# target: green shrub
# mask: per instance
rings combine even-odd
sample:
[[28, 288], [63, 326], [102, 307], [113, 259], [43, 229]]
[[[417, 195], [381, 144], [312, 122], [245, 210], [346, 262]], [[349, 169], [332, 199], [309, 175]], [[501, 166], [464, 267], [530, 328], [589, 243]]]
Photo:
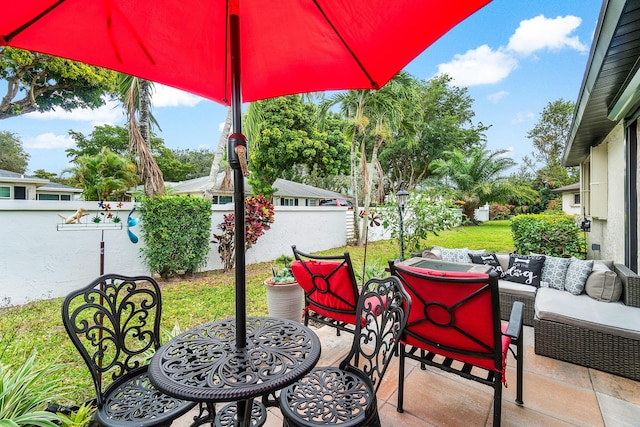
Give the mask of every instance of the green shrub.
[[157, 273], [166, 278], [180, 271], [193, 272], [206, 263], [206, 259], [209, 249], [209, 240], [211, 229], [211, 200], [197, 197], [181, 196], [164, 196], [160, 197], [144, 198], [142, 202], [142, 215], [141, 228], [143, 232], [146, 246], [141, 251], [150, 270]]
[[582, 242], [580, 235], [580, 230], [575, 221], [575, 217], [562, 213], [549, 213], [545, 214], [538, 214], [520, 215], [512, 219], [510, 225], [516, 252], [522, 254], [536, 253], [561, 257], [583, 257]]

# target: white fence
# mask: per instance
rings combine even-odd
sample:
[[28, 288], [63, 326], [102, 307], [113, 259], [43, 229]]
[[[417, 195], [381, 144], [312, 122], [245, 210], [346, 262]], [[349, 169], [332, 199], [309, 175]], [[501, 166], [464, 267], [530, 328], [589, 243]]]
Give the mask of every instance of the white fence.
[[[113, 212], [123, 219], [123, 228], [102, 230], [89, 220], [98, 211], [97, 202], [15, 201], [0, 201], [0, 304], [21, 304], [32, 300], [62, 296], [96, 278], [100, 271], [100, 242], [104, 238], [104, 273], [120, 273], [128, 275], [151, 274], [140, 256], [140, 249], [145, 243], [138, 226], [131, 230], [141, 238], [138, 244], [131, 244], [126, 231], [126, 217], [134, 204], [126, 203], [118, 210], [112, 202]], [[283, 253], [290, 254], [293, 243], [302, 251], [312, 252], [344, 246], [346, 242], [345, 208], [335, 207], [292, 207], [276, 206], [275, 211], [275, 223], [246, 254], [247, 264], [273, 260]], [[90, 210], [90, 215], [83, 219], [88, 224], [80, 230], [60, 226], [62, 221], [58, 214], [67, 217], [73, 214], [80, 206]], [[216, 225], [222, 222], [223, 215], [233, 211], [233, 205], [220, 205], [212, 207], [212, 232], [217, 232]], [[212, 243], [207, 262], [202, 271], [222, 268], [216, 245]]]

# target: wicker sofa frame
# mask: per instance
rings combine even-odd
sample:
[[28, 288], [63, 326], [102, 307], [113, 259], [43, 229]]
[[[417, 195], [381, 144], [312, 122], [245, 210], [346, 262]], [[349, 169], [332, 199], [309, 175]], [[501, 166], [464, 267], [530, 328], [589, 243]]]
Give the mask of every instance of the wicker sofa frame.
[[[552, 321], [534, 318], [534, 346], [536, 354], [553, 358], [596, 369], [640, 381], [640, 340], [615, 335], [587, 329]], [[615, 264], [614, 269], [624, 283], [623, 301], [626, 305], [640, 308], [640, 277], [624, 265]]]
[[[511, 308], [514, 302], [519, 301], [524, 304], [523, 315], [523, 325], [534, 326], [534, 346], [535, 354], [557, 359], [640, 381], [640, 340], [592, 330], [547, 320], [540, 320], [535, 317], [535, 297], [526, 296], [500, 292], [500, 309], [501, 319], [508, 320]], [[614, 264], [614, 270], [621, 279], [623, 284], [622, 302], [626, 305], [640, 309], [640, 276], [622, 264]], [[421, 253], [414, 253], [413, 256], [421, 256]]]

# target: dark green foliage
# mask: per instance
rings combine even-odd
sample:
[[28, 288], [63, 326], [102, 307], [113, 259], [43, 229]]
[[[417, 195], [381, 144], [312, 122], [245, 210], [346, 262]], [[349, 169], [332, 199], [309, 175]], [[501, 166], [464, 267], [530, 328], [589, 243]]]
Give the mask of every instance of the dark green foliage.
[[524, 254], [535, 253], [560, 257], [583, 257], [582, 242], [580, 236], [580, 230], [575, 221], [575, 217], [562, 213], [552, 213], [550, 214], [538, 214], [520, 215], [512, 219], [510, 224], [516, 253]]
[[17, 135], [11, 132], [5, 131], [0, 131], [0, 169], [23, 174], [25, 172], [28, 164], [29, 154], [24, 151], [21, 141]]
[[146, 246], [141, 251], [150, 270], [157, 273], [166, 278], [180, 271], [188, 272], [194, 272], [206, 263], [206, 256], [209, 251], [209, 239], [211, 231], [211, 200], [186, 196], [165, 196], [161, 197], [144, 198], [142, 202], [142, 217], [141, 226], [144, 236]]

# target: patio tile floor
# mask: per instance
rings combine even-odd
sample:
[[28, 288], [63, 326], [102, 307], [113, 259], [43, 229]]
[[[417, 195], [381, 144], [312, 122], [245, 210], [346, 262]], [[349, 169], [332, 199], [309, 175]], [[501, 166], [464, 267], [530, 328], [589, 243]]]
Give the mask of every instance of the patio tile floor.
[[[594, 426], [613, 427], [640, 426], [640, 382], [542, 356], [535, 355], [533, 347], [533, 327], [524, 327], [524, 406], [515, 405], [515, 363], [511, 357], [507, 369], [507, 388], [503, 389], [502, 410], [502, 426]], [[492, 426], [492, 388], [430, 367], [423, 371], [412, 361], [406, 370], [404, 413], [396, 412], [397, 392], [397, 359], [394, 359], [378, 392], [378, 400], [382, 426], [394, 427], [461, 426]], [[335, 335], [335, 329], [323, 327], [315, 330], [322, 343], [322, 355], [318, 365], [335, 365], [346, 355], [353, 335], [342, 333], [339, 337]], [[282, 419], [278, 408], [270, 408], [266, 427], [278, 427], [282, 425]], [[173, 423], [174, 427], [188, 427], [193, 418], [193, 414], [188, 414]]]

